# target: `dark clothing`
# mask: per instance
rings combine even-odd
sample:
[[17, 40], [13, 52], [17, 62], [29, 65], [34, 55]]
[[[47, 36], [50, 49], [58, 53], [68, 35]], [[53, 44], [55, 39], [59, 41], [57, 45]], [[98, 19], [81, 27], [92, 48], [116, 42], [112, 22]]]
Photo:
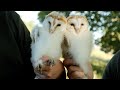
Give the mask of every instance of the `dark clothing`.
[[[31, 61], [30, 60], [31, 54], [31, 50], [30, 46], [31, 42], [30, 33], [25, 25], [18, 14], [16, 12], [12, 11], [0, 11], [0, 79], [34, 79], [35, 76]], [[66, 76], [65, 71], [60, 78], [61, 79], [65, 78]]]
[[0, 11], [0, 79], [31, 79], [35, 77], [32, 65], [30, 61], [31, 53], [30, 45], [31, 41], [30, 34], [28, 30], [20, 18], [20, 16], [16, 13], [12, 11]]
[[103, 75], [103, 79], [120, 79], [120, 51], [118, 51], [113, 57], [110, 61], [106, 67], [106, 68]]

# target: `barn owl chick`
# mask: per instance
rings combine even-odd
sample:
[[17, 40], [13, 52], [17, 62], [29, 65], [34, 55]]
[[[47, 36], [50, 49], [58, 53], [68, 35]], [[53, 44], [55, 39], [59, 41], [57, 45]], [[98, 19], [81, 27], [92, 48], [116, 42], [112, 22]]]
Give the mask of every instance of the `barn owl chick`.
[[63, 42], [64, 36], [64, 30], [66, 30], [67, 22], [67, 20], [63, 13], [58, 12], [54, 11], [50, 13], [49, 13], [45, 18], [42, 24], [42, 27], [36, 29], [35, 28], [31, 34], [31, 36], [33, 39], [34, 40], [32, 44], [31, 43], [32, 55], [31, 60], [34, 68], [38, 67], [39, 68], [43, 67], [45, 64], [45, 63], [41, 58], [44, 56], [48, 56], [50, 65], [52, 64], [52, 65], [60, 58], [62, 54], [61, 43]]
[[[89, 25], [88, 22], [87, 18], [85, 16], [75, 15], [71, 15], [73, 16], [69, 16], [67, 19], [67, 28], [65, 34], [65, 39], [64, 46], [67, 46], [65, 47], [64, 47], [63, 54], [64, 58], [66, 55], [71, 55], [75, 63], [79, 65], [83, 70], [86, 76], [88, 74], [89, 70], [89, 68], [87, 64], [89, 62], [90, 58], [91, 51], [93, 46], [93, 37], [92, 33], [88, 28]], [[86, 77], [88, 76], [84, 77], [84, 78], [88, 78]]]

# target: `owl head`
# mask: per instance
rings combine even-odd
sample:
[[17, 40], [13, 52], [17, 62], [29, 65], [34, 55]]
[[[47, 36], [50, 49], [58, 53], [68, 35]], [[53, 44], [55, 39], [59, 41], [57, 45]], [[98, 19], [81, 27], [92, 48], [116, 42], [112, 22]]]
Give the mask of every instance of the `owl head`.
[[88, 30], [88, 21], [86, 17], [85, 16], [81, 16], [80, 13], [79, 15], [77, 11], [77, 14], [70, 14], [68, 18], [67, 19], [67, 29], [68, 31], [73, 33], [77, 35], [82, 31]]
[[57, 31], [62, 31], [66, 30], [67, 22], [67, 20], [64, 14], [65, 13], [62, 13], [54, 11], [50, 13], [45, 17], [45, 18], [43, 22], [43, 25], [45, 29], [46, 30], [50, 33], [52, 34], [53, 33]]

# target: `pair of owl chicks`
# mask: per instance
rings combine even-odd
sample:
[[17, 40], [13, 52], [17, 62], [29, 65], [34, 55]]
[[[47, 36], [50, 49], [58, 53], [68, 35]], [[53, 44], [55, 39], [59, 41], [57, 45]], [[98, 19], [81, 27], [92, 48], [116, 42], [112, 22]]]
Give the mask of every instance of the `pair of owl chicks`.
[[[87, 75], [89, 71], [89, 68], [87, 64], [89, 62], [90, 58], [91, 51], [93, 46], [93, 37], [92, 33], [88, 28], [89, 25], [88, 22], [87, 18], [85, 16], [75, 15], [77, 14], [71, 15], [70, 15], [66, 18], [64, 14], [60, 12], [53, 11], [46, 16], [42, 24], [42, 27], [36, 27], [32, 30], [31, 35], [32, 41], [31, 46], [32, 54], [31, 61], [34, 68], [38, 67], [38, 69], [42, 68], [45, 65], [53, 65], [55, 64], [57, 60], [59, 60], [62, 55], [64, 57], [62, 58], [71, 57], [72, 57], [75, 63], [82, 68], [85, 74]], [[46, 62], [41, 59], [43, 56], [47, 56], [49, 57], [49, 61]], [[88, 77], [83, 77], [86, 78]]]

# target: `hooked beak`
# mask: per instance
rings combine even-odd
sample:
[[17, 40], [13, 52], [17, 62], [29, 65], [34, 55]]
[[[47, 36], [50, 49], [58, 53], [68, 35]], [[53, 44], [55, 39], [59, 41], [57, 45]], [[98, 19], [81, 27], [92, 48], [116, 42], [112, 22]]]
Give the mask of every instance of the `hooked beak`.
[[76, 31], [76, 33], [79, 33], [80, 32], [80, 28], [77, 28]]
[[50, 29], [49, 32], [52, 33], [54, 32], [54, 29]]

